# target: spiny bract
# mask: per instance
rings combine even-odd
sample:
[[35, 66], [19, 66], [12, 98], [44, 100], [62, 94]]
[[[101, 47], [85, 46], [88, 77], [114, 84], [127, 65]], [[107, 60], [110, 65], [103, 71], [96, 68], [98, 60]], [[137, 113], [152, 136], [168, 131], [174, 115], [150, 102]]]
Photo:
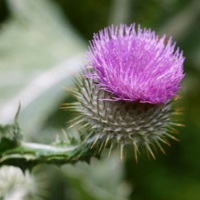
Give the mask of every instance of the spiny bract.
[[155, 157], [150, 144], [156, 144], [164, 154], [165, 153], [160, 143], [169, 144], [167, 138], [177, 139], [170, 134], [175, 131], [173, 126], [179, 125], [171, 120], [172, 116], [177, 113], [172, 108], [171, 101], [165, 104], [156, 105], [145, 103], [142, 104], [137, 102], [116, 101], [108, 100], [113, 98], [112, 94], [104, 90], [101, 90], [100, 86], [96, 84], [90, 79], [80, 78], [77, 85], [77, 91], [72, 91], [78, 101], [66, 107], [72, 109], [79, 113], [79, 114], [75, 121], [82, 124], [85, 129], [83, 130], [89, 134], [85, 137], [88, 139], [95, 136], [94, 141], [91, 146], [92, 148], [98, 142], [100, 141], [101, 145], [99, 145], [100, 151], [104, 149], [108, 144], [111, 151], [115, 143], [121, 145], [121, 157], [123, 157], [123, 149], [126, 144], [132, 144], [134, 148], [136, 161], [140, 146], [144, 146], [154, 159]]

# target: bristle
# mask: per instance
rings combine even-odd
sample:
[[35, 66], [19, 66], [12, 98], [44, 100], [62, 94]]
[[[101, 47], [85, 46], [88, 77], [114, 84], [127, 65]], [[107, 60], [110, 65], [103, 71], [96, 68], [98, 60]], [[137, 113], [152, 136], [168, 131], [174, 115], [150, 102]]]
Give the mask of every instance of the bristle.
[[96, 138], [92, 144], [90, 148], [92, 149], [92, 147], [93, 149], [99, 139], [101, 135], [99, 133], [96, 137]]
[[124, 144], [120, 144], [120, 159], [123, 160], [124, 160]]
[[157, 145], [161, 151], [162, 153], [166, 155], [166, 153], [156, 138], [154, 141]]
[[108, 157], [109, 159], [114, 146], [114, 142], [113, 144], [112, 142], [109, 148], [108, 155]]
[[148, 142], [146, 142], [145, 145], [147, 152], [149, 152], [153, 159], [156, 159], [154, 154]]
[[99, 148], [98, 151], [99, 155], [105, 148], [105, 146], [106, 138], [103, 138], [102, 140]]
[[138, 157], [139, 151], [138, 147], [137, 142], [134, 141], [133, 143], [134, 151], [134, 155], [136, 163], [138, 163]]

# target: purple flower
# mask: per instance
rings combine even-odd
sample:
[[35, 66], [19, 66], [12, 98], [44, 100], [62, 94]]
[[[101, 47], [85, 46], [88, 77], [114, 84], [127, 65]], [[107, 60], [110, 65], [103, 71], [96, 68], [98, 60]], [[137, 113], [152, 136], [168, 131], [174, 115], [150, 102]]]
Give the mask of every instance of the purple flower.
[[89, 69], [84, 71], [85, 76], [78, 78], [76, 82], [76, 89], [72, 92], [78, 101], [67, 106], [78, 113], [78, 117], [74, 119], [75, 124], [80, 124], [84, 141], [88, 141], [91, 149], [94, 148], [100, 153], [104, 148], [109, 147], [111, 153], [113, 146], [120, 144], [121, 158], [123, 158], [123, 150], [126, 145], [132, 144], [134, 148], [135, 158], [137, 162], [139, 149], [144, 147], [150, 153], [153, 158], [155, 158], [153, 149], [157, 147], [164, 153], [161, 143], [168, 144], [168, 138], [176, 140], [178, 139], [172, 135], [176, 132], [175, 126], [182, 126], [173, 118], [180, 113], [172, 106], [173, 100], [180, 88], [180, 82], [184, 76], [183, 71], [184, 56], [175, 45], [171, 38], [167, 40], [165, 35], [160, 38], [153, 32], [149, 29], [141, 29], [139, 25], [136, 30], [134, 24], [129, 26], [122, 25], [118, 28], [113, 26], [104, 29], [94, 36], [90, 44], [87, 54], [89, 61], [87, 66]]
[[117, 27], [111, 26], [102, 30], [98, 33], [94, 35], [93, 39], [90, 43], [89, 49], [87, 55], [89, 59], [89, 64], [92, 68], [92, 71], [86, 75], [88, 78], [93, 79], [98, 82], [99, 86], [103, 89], [113, 94], [115, 100], [124, 100], [130, 102], [135, 102], [155, 104], [165, 103], [177, 95], [177, 92], [180, 88], [180, 82], [184, 76], [183, 71], [183, 66], [184, 58], [181, 51], [177, 48], [175, 50], [175, 44], [170, 37], [167, 41], [165, 34], [160, 39], [154, 32], [149, 29], [141, 29], [139, 25], [136, 30], [134, 23], [129, 26], [121, 24], [119, 28]]

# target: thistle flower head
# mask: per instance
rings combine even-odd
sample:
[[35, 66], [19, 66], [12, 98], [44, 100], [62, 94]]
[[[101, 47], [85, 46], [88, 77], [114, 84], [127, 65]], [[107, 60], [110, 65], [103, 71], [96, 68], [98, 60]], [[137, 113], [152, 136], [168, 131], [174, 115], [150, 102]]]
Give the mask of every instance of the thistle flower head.
[[96, 138], [90, 147], [99, 146], [99, 152], [107, 146], [113, 147], [113, 144], [120, 144], [121, 148], [121, 156], [123, 156], [123, 149], [125, 145], [132, 144], [134, 148], [136, 161], [140, 146], [144, 146], [150, 154], [154, 157], [153, 151], [151, 147], [157, 146], [164, 153], [161, 143], [169, 144], [167, 138], [176, 139], [172, 134], [177, 131], [173, 128], [180, 125], [171, 118], [178, 113], [172, 107], [173, 100], [180, 88], [180, 83], [183, 77], [183, 65], [184, 59], [182, 53], [179, 49], [175, 50], [175, 43], [173, 43], [171, 38], [166, 41], [165, 36], [159, 38], [150, 30], [144, 29], [143, 31], [140, 27], [136, 30], [134, 24], [129, 26], [122, 25], [118, 28], [113, 26], [106, 28], [95, 35], [90, 44], [88, 55], [90, 67], [85, 71], [83, 76], [77, 81], [77, 90], [73, 92], [78, 102], [71, 104], [71, 108], [75, 109], [79, 114], [76, 123], [82, 123], [86, 133], [86, 139]]
[[88, 54], [89, 64], [93, 70], [93, 71], [87, 74], [87, 78], [95, 79], [101, 87], [103, 89], [110, 92], [114, 95], [115, 100], [136, 101], [143, 103], [159, 104], [164, 103], [177, 95], [177, 92], [180, 88], [180, 82], [184, 76], [183, 71], [183, 66], [184, 58], [179, 49], [175, 50], [175, 44], [170, 37], [167, 41], [165, 35], [160, 38], [152, 31], [147, 29], [135, 28], [135, 24], [129, 25], [131, 26], [121, 25], [118, 29], [118, 27], [111, 26], [102, 30], [98, 33], [94, 35], [93, 39], [90, 43]]

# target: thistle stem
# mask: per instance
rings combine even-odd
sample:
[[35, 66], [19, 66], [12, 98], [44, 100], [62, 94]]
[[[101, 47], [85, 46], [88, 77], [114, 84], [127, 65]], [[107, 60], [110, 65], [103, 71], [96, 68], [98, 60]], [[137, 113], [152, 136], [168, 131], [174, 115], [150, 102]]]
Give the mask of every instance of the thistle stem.
[[42, 163], [48, 163], [60, 165], [61, 164], [69, 163], [73, 163], [79, 160], [83, 160], [88, 161], [91, 157], [96, 155], [96, 153], [95, 149], [92, 150], [90, 149], [91, 141], [87, 141], [86, 143], [82, 144], [73, 145], [57, 146], [43, 144], [24, 142], [25, 141], [20, 141], [18, 145], [15, 147], [11, 149], [1, 152], [0, 157], [0, 165], [13, 165], [19, 167], [23, 169], [31, 168], [36, 165]]

